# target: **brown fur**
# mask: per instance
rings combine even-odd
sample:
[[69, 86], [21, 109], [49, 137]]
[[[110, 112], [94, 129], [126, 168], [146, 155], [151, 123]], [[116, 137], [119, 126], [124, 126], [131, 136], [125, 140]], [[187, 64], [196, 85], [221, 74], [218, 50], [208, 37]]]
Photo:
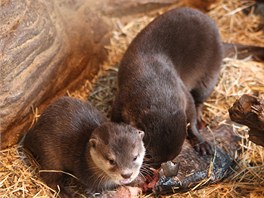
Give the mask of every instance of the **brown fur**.
[[[217, 81], [222, 59], [222, 46], [217, 27], [209, 17], [202, 13], [193, 9], [183, 8], [172, 10], [158, 17], [137, 35], [128, 48], [120, 64], [118, 75], [118, 82], [119, 90], [113, 105], [112, 116], [112, 120], [118, 122], [126, 122], [144, 131], [145, 133], [144, 142], [147, 150], [146, 154], [149, 155], [156, 164], [175, 158], [179, 153], [183, 143], [187, 135], [195, 149], [202, 154], [208, 154], [212, 153], [212, 149], [209, 143], [204, 140], [197, 128], [197, 119], [200, 120], [200, 111], [202, 103], [209, 97]], [[191, 124], [186, 131], [187, 123]]]
[[[24, 141], [24, 147], [32, 153], [40, 165], [40, 169], [49, 171], [50, 170], [62, 171], [70, 173], [77, 177], [80, 182], [87, 186], [87, 192], [93, 193], [112, 188], [120, 184], [128, 183], [138, 175], [143, 159], [145, 151], [142, 140], [143, 138], [143, 133], [136, 129], [127, 125], [108, 122], [104, 116], [87, 102], [68, 97], [63, 97], [46, 109], [40, 117], [35, 126], [29, 130]], [[40, 172], [41, 178], [52, 188], [56, 190], [58, 185], [60, 188], [60, 197], [71, 197], [72, 195], [65, 190], [62, 181], [65, 175], [61, 172]]]

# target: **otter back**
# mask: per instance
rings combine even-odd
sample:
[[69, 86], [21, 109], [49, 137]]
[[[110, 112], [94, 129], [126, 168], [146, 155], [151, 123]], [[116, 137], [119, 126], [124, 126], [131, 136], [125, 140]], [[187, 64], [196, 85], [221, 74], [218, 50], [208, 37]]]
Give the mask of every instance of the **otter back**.
[[[120, 64], [118, 75], [118, 82], [119, 90], [115, 99], [111, 116], [112, 120], [120, 122], [126, 122], [139, 128], [145, 132], [145, 136], [144, 140], [147, 150], [146, 154], [153, 158], [153, 161], [159, 163], [172, 159], [178, 155], [187, 133], [189, 140], [196, 150], [202, 154], [208, 154], [212, 153], [212, 149], [209, 143], [204, 141], [197, 128], [197, 121], [201, 120], [200, 115], [200, 111], [202, 104], [210, 95], [217, 81], [223, 54], [222, 45], [216, 24], [209, 17], [202, 13], [193, 9], [187, 8], [182, 8], [169, 11], [158, 17], [139, 33], [129, 46]], [[186, 126], [189, 121], [190, 124], [186, 132]]]

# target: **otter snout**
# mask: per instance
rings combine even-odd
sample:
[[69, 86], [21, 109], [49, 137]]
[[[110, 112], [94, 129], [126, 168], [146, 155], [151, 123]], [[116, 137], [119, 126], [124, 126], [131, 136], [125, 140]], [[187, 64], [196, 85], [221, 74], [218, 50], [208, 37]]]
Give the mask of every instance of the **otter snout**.
[[132, 175], [134, 173], [130, 172], [128, 173], [121, 173], [121, 176], [125, 179], [129, 179]]
[[126, 172], [123, 172], [120, 174], [123, 179], [119, 180], [119, 184], [124, 185], [131, 183], [135, 178], [135, 173], [134, 175], [132, 171], [127, 172], [129, 171]]

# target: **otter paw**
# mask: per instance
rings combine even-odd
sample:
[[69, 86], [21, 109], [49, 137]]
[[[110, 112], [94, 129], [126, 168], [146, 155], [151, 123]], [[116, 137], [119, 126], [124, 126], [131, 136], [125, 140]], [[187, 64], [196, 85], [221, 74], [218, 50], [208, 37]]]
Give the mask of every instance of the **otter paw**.
[[204, 142], [200, 142], [198, 143], [193, 145], [194, 149], [199, 153], [202, 155], [211, 155], [213, 154], [213, 150], [211, 144], [206, 141], [202, 141]]

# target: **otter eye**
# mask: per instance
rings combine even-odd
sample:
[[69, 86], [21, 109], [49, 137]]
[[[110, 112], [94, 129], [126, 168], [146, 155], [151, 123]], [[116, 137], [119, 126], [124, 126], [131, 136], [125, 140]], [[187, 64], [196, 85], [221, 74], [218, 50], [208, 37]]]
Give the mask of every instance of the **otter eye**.
[[113, 166], [117, 164], [116, 163], [113, 159], [108, 159], [109, 164]]
[[134, 161], [136, 161], [138, 157], [138, 155], [134, 157], [133, 160]]

